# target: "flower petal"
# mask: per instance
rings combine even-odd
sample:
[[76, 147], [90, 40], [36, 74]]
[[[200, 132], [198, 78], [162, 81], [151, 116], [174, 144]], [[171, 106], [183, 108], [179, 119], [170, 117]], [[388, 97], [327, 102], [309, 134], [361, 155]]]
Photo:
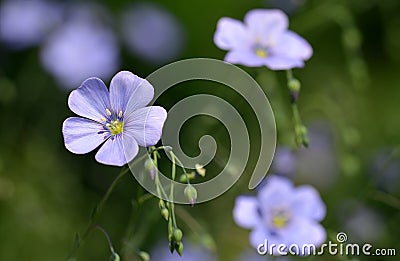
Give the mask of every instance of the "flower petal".
[[265, 240], [268, 240], [268, 234], [264, 227], [261, 225], [259, 225], [255, 227], [255, 228], [250, 234], [250, 243], [253, 247], [258, 248], [259, 245], [265, 243]]
[[245, 50], [241, 49], [243, 50], [235, 50], [229, 51], [226, 55], [224, 59], [227, 62], [234, 64], [240, 64], [246, 66], [253, 67], [257, 67], [265, 65], [265, 58], [261, 58], [255, 55], [255, 54], [252, 50], [248, 49], [249, 50]]
[[88, 79], [83, 82], [79, 88], [71, 92], [69, 96], [68, 103], [70, 109], [75, 113], [83, 117], [99, 122], [102, 120], [100, 120], [106, 113], [106, 109], [110, 108], [109, 93], [103, 81], [97, 78], [93, 77]]
[[117, 135], [108, 139], [95, 155], [96, 160], [100, 163], [108, 165], [118, 166], [122, 166], [130, 161], [137, 155], [138, 151], [138, 146], [137, 142], [133, 138], [128, 135]]
[[279, 205], [287, 205], [290, 201], [293, 195], [294, 188], [293, 184], [290, 179], [281, 176], [271, 175], [266, 179], [266, 184], [262, 187], [258, 193], [258, 198], [260, 205], [263, 209], [270, 209], [274, 206]]
[[217, 29], [214, 35], [214, 42], [218, 47], [222, 49], [227, 50], [235, 48], [242, 48], [242, 46], [250, 45], [250, 36], [244, 24], [241, 22], [235, 19], [224, 17], [219, 20], [217, 25]]
[[280, 35], [286, 31], [288, 27], [288, 19], [285, 13], [280, 10], [276, 9], [271, 10], [259, 9], [255, 9], [248, 12], [245, 16], [244, 20], [249, 29], [252, 33], [255, 38], [259, 40], [261, 44], [269, 45], [274, 44], [276, 40], [280, 37]]
[[150, 83], [146, 80], [139, 77], [130, 72], [126, 71], [121, 71], [115, 75], [112, 79], [110, 86], [110, 97], [112, 110], [118, 114], [121, 110], [124, 114], [128, 114], [135, 110], [139, 108], [145, 107], [152, 99], [154, 95], [154, 90]]
[[292, 204], [292, 211], [295, 216], [301, 216], [305, 218], [309, 218], [317, 221], [321, 221], [325, 217], [326, 213], [326, 207], [320, 197], [318, 191], [314, 188], [308, 185], [304, 185], [296, 188], [293, 197]]
[[273, 49], [274, 56], [275, 55], [299, 59], [304, 60], [308, 60], [312, 56], [313, 52], [312, 48], [308, 42], [303, 38], [297, 34], [291, 31], [287, 31], [281, 36], [276, 44]]
[[164, 108], [157, 106], [151, 106], [149, 107], [141, 108], [126, 116], [125, 121], [124, 131], [133, 137], [134, 137], [137, 142], [140, 146], [146, 147], [154, 145], [160, 140], [162, 133], [162, 129], [167, 116], [167, 113]]
[[107, 134], [99, 134], [99, 132], [104, 131], [103, 127], [101, 124], [94, 121], [78, 117], [70, 117], [65, 120], [63, 124], [62, 130], [64, 137], [64, 142], [67, 149], [72, 152], [78, 154], [84, 154], [89, 152], [93, 150], [97, 147], [107, 138]]
[[265, 59], [264, 64], [269, 68], [273, 70], [286, 70], [294, 68], [300, 68], [304, 66], [304, 63], [301, 59], [297, 58], [292, 58], [280, 56], [272, 56]]
[[260, 218], [260, 214], [258, 212], [258, 202], [256, 197], [248, 196], [240, 196], [236, 198], [235, 206], [233, 212], [233, 216], [236, 223], [238, 225], [244, 228], [252, 228], [256, 226], [261, 222]]
[[[282, 232], [282, 237], [290, 239], [291, 244], [295, 244], [300, 247], [300, 250], [302, 250], [302, 246], [306, 244], [312, 244], [318, 247], [326, 240], [326, 232], [324, 228], [319, 223], [303, 218], [294, 218]], [[303, 252], [300, 254], [302, 255], [309, 254]]]

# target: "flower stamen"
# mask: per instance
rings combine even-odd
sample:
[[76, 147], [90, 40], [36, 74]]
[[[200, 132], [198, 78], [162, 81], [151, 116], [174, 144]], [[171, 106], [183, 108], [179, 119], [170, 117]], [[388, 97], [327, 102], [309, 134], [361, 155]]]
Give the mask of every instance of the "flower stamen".
[[259, 58], [264, 58], [268, 57], [268, 52], [264, 49], [266, 48], [257, 47], [256, 49], [255, 47], [255, 52], [256, 56], [261, 57]]
[[290, 220], [290, 214], [288, 210], [286, 209], [279, 208], [272, 211], [272, 217], [271, 222], [274, 227], [280, 229], [286, 227], [286, 226]]
[[106, 109], [106, 114], [109, 116], [111, 116], [111, 112], [107, 107]]
[[117, 120], [113, 120], [105, 125], [110, 131], [112, 136], [119, 134], [121, 134], [123, 131], [124, 123], [121, 121]]

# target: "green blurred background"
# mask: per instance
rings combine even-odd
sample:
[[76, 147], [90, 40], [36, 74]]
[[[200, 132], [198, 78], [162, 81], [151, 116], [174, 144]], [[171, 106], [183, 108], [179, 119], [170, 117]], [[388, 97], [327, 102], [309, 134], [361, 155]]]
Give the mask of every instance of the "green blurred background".
[[[117, 21], [123, 10], [135, 1], [109, 1], [97, 1], [110, 13], [112, 27], [118, 36], [121, 60], [118, 70], [129, 70], [144, 78], [163, 64], [185, 58], [204, 57], [223, 59], [225, 52], [214, 46], [213, 37], [218, 19], [225, 16], [242, 20], [245, 13], [254, 8], [289, 7], [290, 29], [296, 31], [310, 42], [315, 53], [303, 69], [294, 69], [294, 74], [303, 83], [299, 106], [304, 121], [310, 132], [311, 143], [308, 149], [294, 149], [293, 132], [290, 107], [284, 72], [273, 72], [265, 68], [243, 68], [261, 84], [269, 98], [276, 117], [278, 133], [278, 148], [288, 148], [297, 165], [289, 176], [298, 184], [312, 184], [319, 190], [327, 208], [327, 216], [322, 223], [330, 235], [344, 230], [353, 241], [372, 242], [375, 247], [397, 248], [400, 252], [400, 151], [400, 118], [396, 112], [399, 108], [400, 94], [399, 82], [400, 62], [400, 2], [396, 0], [340, 0], [268, 1], [254, 0], [152, 1], [172, 14], [181, 25], [184, 37], [182, 48], [177, 56], [157, 64], [150, 63], [131, 53], [123, 43]], [[0, 260], [64, 260], [72, 247], [75, 233], [83, 230], [89, 219], [91, 211], [119, 172], [119, 168], [101, 165], [94, 160], [94, 152], [84, 155], [75, 155], [65, 150], [61, 129], [64, 119], [74, 114], [67, 107], [68, 92], [43, 67], [39, 58], [41, 44], [16, 50], [2, 42], [0, 49], [0, 105], [1, 111], [0, 144]], [[124, 248], [122, 260], [136, 260], [130, 245], [149, 252], [160, 239], [167, 239], [166, 224], [159, 214], [156, 199], [149, 200], [139, 210], [131, 205], [142, 191], [133, 176], [128, 175], [115, 190], [101, 215], [99, 222], [109, 233], [118, 252]], [[241, 252], [249, 250], [248, 231], [235, 225], [232, 216], [235, 196], [248, 192], [246, 179], [242, 179], [224, 195], [212, 201], [191, 207], [178, 206], [178, 218], [188, 241], [205, 245], [213, 250], [220, 260], [234, 260]], [[252, 138], [252, 144], [257, 148], [258, 132], [255, 118], [248, 106], [235, 94], [209, 83], [195, 82], [189, 90], [179, 84], [156, 102], [168, 109], [180, 99], [196, 93], [212, 93], [237, 104], [239, 112], [246, 117]], [[198, 153], [198, 137], [207, 133], [213, 134], [221, 147], [216, 154], [224, 160], [229, 149], [227, 132], [215, 120], [198, 117], [188, 122], [181, 131], [181, 141], [186, 152], [191, 155]], [[100, 232], [94, 232], [79, 250], [77, 260], [109, 260], [109, 251], [105, 238]], [[214, 161], [206, 170], [209, 176], [219, 172], [220, 166]], [[259, 150], [254, 149], [246, 171], [250, 174]], [[135, 231], [127, 236], [126, 230], [130, 223], [136, 224]], [[390, 260], [362, 257], [358, 260]], [[316, 257], [315, 260], [329, 260], [330, 257]], [[108, 86], [110, 78], [103, 78]]]

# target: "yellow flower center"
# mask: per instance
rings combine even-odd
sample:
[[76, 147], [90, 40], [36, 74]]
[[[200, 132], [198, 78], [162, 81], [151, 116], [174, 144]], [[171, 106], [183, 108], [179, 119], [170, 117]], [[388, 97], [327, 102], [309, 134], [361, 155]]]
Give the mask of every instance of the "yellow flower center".
[[279, 229], [286, 227], [286, 226], [290, 219], [290, 213], [285, 209], [279, 209], [272, 212], [272, 219], [271, 221], [273, 226]]
[[106, 124], [106, 126], [110, 131], [113, 136], [119, 134], [123, 132], [123, 127], [124, 125], [122, 121], [116, 120], [114, 120], [109, 123]]
[[259, 47], [255, 49], [255, 53], [258, 57], [262, 58], [266, 58], [268, 56], [268, 52], [264, 49]]

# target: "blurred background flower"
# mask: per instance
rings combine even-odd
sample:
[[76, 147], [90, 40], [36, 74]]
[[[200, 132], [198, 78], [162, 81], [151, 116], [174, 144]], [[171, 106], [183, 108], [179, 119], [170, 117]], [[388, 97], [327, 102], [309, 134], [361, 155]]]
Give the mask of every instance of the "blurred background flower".
[[297, 170], [295, 180], [304, 183], [308, 183], [320, 189], [326, 190], [332, 187], [338, 179], [339, 173], [339, 166], [332, 129], [327, 122], [315, 121], [317, 122], [312, 122], [307, 125], [310, 139], [310, 144], [308, 148], [297, 151]]
[[[295, 188], [290, 180], [285, 177], [270, 174], [263, 185], [258, 192], [256, 197], [248, 196], [239, 196], [236, 200], [233, 214], [235, 222], [241, 227], [251, 229], [250, 238], [251, 245], [256, 248], [267, 240], [269, 245], [275, 244], [276, 245], [283, 244], [288, 247], [292, 244], [299, 246], [306, 244], [313, 244], [318, 247], [326, 240], [326, 233], [323, 227], [318, 223], [325, 217], [326, 211], [326, 207], [316, 190], [312, 186], [305, 185]], [[265, 252], [271, 255], [280, 255], [275, 249], [266, 248]], [[307, 253], [299, 252], [303, 255], [307, 255]], [[275, 251], [271, 254], [270, 250]]]
[[346, 200], [340, 207], [340, 212], [338, 212], [338, 218], [342, 223], [341, 227], [342, 231], [346, 231], [348, 238], [349, 242], [354, 242], [363, 243], [367, 242], [372, 244], [377, 242], [385, 234], [386, 230], [386, 226], [382, 215], [378, 211], [373, 208], [368, 206], [361, 202], [357, 200]]
[[[99, 13], [94, 11], [101, 7], [90, 5], [85, 6], [73, 6], [69, 12], [66, 22], [51, 34], [42, 47], [40, 55], [41, 61], [45, 69], [52, 75], [61, 86], [68, 90], [75, 89], [86, 79], [90, 77], [98, 77], [106, 81], [119, 69], [120, 63], [120, 52], [116, 37], [110, 27], [101, 21], [101, 17], [95, 17]], [[103, 17], [105, 11], [103, 10]]]
[[62, 10], [60, 6], [53, 2], [37, 0], [8, 0], [2, 2], [0, 8], [0, 40], [11, 49], [21, 49], [35, 45], [41, 42], [44, 38], [62, 19]]
[[[212, 39], [221, 16], [241, 20], [248, 11], [257, 8], [282, 8], [290, 17], [290, 28], [309, 41], [314, 50], [313, 57], [302, 70], [296, 69], [292, 72], [303, 83], [298, 106], [310, 137], [310, 146], [306, 149], [294, 149], [293, 126], [285, 75], [262, 68], [243, 68], [261, 84], [270, 101], [277, 120], [278, 149], [270, 172], [291, 178], [295, 184], [309, 184], [317, 188], [327, 207], [327, 214], [322, 224], [329, 232], [339, 230], [347, 233], [349, 240], [371, 240], [379, 247], [398, 247], [400, 232], [398, 222], [400, 218], [399, 157], [400, 131], [398, 73], [400, 69], [400, 0], [343, 1], [295, 0], [243, 1], [229, 0], [177, 1], [103, 1], [95, 3], [88, 1], [5, 0], [0, 3], [0, 106], [2, 113], [0, 132], [0, 229], [3, 240], [0, 245], [0, 260], [31, 260], [50, 261], [64, 259], [72, 246], [75, 234], [84, 228], [93, 208], [120, 170], [114, 167], [98, 164], [92, 156], [82, 157], [69, 153], [65, 148], [60, 130], [63, 120], [72, 114], [67, 107], [68, 91], [74, 89], [90, 76], [99, 77], [108, 84], [112, 75], [121, 70], [135, 71], [143, 79], [163, 64], [183, 58], [204, 57], [223, 59], [226, 52], [216, 47]], [[186, 237], [201, 241], [205, 234], [214, 244], [218, 257], [210, 260], [237, 260], [249, 247], [249, 231], [236, 225], [232, 213], [237, 196], [250, 193], [246, 178], [250, 176], [259, 152], [259, 131], [256, 117], [242, 98], [219, 84], [208, 81], [192, 81], [179, 84], [160, 97], [155, 103], [168, 109], [187, 96], [204, 93], [226, 98], [244, 117], [251, 137], [250, 159], [243, 177], [228, 191], [214, 200], [191, 207], [176, 206], [178, 220]], [[98, 221], [107, 230], [122, 260], [134, 260], [135, 249], [151, 250], [161, 237], [166, 237], [165, 223], [160, 215], [156, 200], [148, 200], [146, 206], [138, 212], [133, 206], [142, 190], [132, 177], [127, 176], [116, 188]], [[206, 116], [198, 116], [185, 123], [179, 136], [184, 151], [191, 155], [199, 154], [197, 137], [210, 133], [218, 142], [217, 158], [208, 164], [206, 178], [218, 174], [230, 149], [229, 134], [222, 125]], [[94, 232], [79, 251], [77, 260], [107, 260], [110, 253], [103, 235]], [[165, 253], [161, 260], [170, 257], [166, 242], [163, 246]], [[313, 260], [313, 257], [289, 257], [295, 260]], [[138, 229], [126, 236], [131, 223]], [[190, 243], [186, 243], [184, 252], [190, 253]], [[323, 260], [337, 260], [337, 257], [324, 256]], [[126, 245], [133, 247], [121, 252]], [[245, 260], [259, 257], [245, 256]]]
[[137, 2], [126, 8], [123, 12], [121, 18], [121, 33], [125, 44], [131, 52], [145, 63], [160, 65], [176, 60], [183, 51], [185, 44], [185, 33], [182, 25], [175, 16], [160, 5], [154, 3], [142, 2]]

